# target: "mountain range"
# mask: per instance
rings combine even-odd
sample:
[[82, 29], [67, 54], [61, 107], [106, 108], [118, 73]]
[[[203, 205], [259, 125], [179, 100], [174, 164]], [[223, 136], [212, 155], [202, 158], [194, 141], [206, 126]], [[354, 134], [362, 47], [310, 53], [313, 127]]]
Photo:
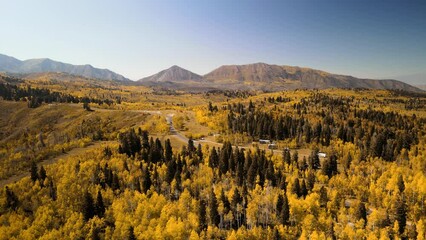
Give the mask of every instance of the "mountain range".
[[254, 63], [256, 64], [238, 65], [225, 65], [218, 68], [203, 76], [198, 75], [185, 69], [175, 66], [148, 77], [138, 80], [143, 85], [170, 88], [183, 90], [212, 89], [252, 90], [275, 91], [279, 91], [289, 89], [307, 88], [308, 89], [316, 88], [320, 89], [327, 88], [359, 88], [382, 89], [400, 89], [410, 91], [418, 92], [422, 90], [400, 81], [394, 80], [382, 80], [364, 79], [343, 75], [333, 74], [318, 70], [291, 66], [272, 65], [264, 63]]
[[17, 73], [29, 73], [52, 72], [61, 72], [70, 74], [89, 78], [110, 80], [123, 81], [130, 81], [130, 80], [119, 74], [107, 69], [102, 69], [96, 68], [88, 64], [84, 65], [74, 65], [60, 62], [52, 60], [47, 58], [35, 59], [31, 59], [22, 61], [15, 58], [6, 55], [0, 54], [0, 72]]
[[309, 89], [316, 88], [320, 89], [329, 88], [358, 88], [381, 89], [398, 89], [416, 92], [422, 92], [422, 90], [400, 81], [391, 79], [381, 80], [366, 79], [343, 75], [334, 74], [315, 69], [281, 65], [275, 65], [263, 63], [258, 63], [242, 65], [224, 65], [202, 76], [175, 65], [156, 74], [140, 79], [136, 83], [131, 81], [123, 76], [107, 69], [102, 69], [96, 68], [90, 65], [73, 65], [52, 60], [47, 58], [37, 59], [31, 59], [22, 61], [12, 57], [0, 54], [0, 72], [28, 74], [33, 73], [59, 72], [88, 78], [126, 82], [126, 84], [139, 84], [151, 87], [156, 87], [179, 90], [200, 91], [213, 90], [217, 89], [222, 90], [245, 90], [278, 91], [290, 89], [299, 89], [304, 88]]

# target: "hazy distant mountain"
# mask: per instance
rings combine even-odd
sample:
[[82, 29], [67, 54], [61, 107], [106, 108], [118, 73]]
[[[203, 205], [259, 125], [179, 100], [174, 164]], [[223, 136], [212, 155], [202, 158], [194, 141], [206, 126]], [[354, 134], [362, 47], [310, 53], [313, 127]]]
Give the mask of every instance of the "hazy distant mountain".
[[312, 89], [313, 88], [360, 88], [383, 89], [400, 89], [410, 91], [421, 91], [421, 90], [408, 84], [395, 80], [383, 80], [361, 79], [350, 76], [332, 74], [323, 71], [306, 68], [287, 66], [271, 65], [263, 63], [255, 63], [257, 64], [237, 65], [230, 65], [222, 66], [205, 75], [204, 78], [211, 84], [215, 86], [224, 88], [261, 90], [274, 91], [287, 89], [304, 88]]
[[424, 73], [418, 73], [403, 75], [393, 77], [390, 79], [395, 79], [400, 80], [413, 85], [426, 85], [426, 72], [422, 72]]
[[8, 56], [0, 54], [0, 71], [14, 73], [28, 73], [51, 72], [62, 72], [85, 77], [90, 78], [123, 81], [128, 81], [130, 80], [121, 75], [113, 72], [107, 69], [99, 69], [87, 64], [85, 65], [75, 65], [54, 61], [50, 59], [46, 58], [38, 59], [32, 59], [21, 61], [15, 58]]
[[426, 85], [416, 85], [414, 86], [418, 88], [426, 91]]
[[138, 81], [143, 82], [172, 82], [191, 81], [201, 81], [203, 77], [199, 75], [187, 70], [175, 65], [171, 67], [151, 76], [143, 78]]

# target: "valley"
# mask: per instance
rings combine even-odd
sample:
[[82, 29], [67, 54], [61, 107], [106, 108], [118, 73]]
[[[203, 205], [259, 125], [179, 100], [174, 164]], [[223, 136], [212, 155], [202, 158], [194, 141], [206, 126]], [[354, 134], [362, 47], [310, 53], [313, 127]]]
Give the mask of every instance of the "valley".
[[1, 184], [0, 197], [0, 239], [67, 238], [125, 239], [132, 235], [140, 239], [204, 238], [251, 239], [282, 237], [288, 239], [315, 237], [321, 239], [341, 239], [412, 236], [420, 236], [425, 233], [426, 155], [426, 96], [418, 92], [377, 89], [299, 89], [271, 92], [235, 90], [195, 92], [151, 87], [90, 79], [55, 73], [29, 75], [25, 78], [2, 76], [0, 128]]

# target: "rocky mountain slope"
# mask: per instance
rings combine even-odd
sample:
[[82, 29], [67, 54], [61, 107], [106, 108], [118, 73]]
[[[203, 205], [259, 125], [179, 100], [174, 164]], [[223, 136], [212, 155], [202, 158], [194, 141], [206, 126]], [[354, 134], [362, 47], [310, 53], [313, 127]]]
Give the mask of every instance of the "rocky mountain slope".
[[203, 76], [207, 81], [215, 85], [230, 86], [236, 86], [245, 87], [249, 89], [259, 89], [271, 91], [276, 90], [302, 88], [310, 89], [315, 88], [323, 89], [324, 88], [360, 88], [383, 89], [400, 89], [410, 91], [419, 91], [419, 89], [397, 80], [382, 80], [362, 79], [350, 76], [333, 74], [318, 70], [306, 68], [287, 66], [271, 65], [263, 63], [255, 63], [257, 64], [239, 65], [232, 65], [222, 66]]
[[110, 80], [123, 81], [128, 81], [130, 80], [121, 75], [111, 71], [107, 69], [99, 69], [87, 64], [85, 65], [74, 65], [60, 62], [52, 60], [47, 58], [35, 59], [31, 59], [23, 61], [17, 59], [6, 55], [0, 54], [0, 72], [19, 73], [29, 73], [52, 72], [61, 72], [85, 77], [90, 78]]

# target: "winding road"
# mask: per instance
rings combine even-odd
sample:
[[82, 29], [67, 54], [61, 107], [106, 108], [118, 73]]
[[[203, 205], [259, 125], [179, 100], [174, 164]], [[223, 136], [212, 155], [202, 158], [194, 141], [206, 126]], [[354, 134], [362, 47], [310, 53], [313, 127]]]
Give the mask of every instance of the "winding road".
[[[75, 148], [67, 152], [51, 158], [45, 160], [38, 163], [38, 167], [49, 165], [57, 162], [58, 160], [67, 158], [72, 157], [85, 152], [88, 150], [93, 149], [99, 147], [103, 144], [111, 143], [116, 141], [99, 141], [91, 144], [85, 147]], [[170, 128], [170, 135], [176, 136], [176, 138], [184, 143], [188, 143], [189, 139], [184, 135], [174, 128], [173, 123], [173, 113], [166, 113], [161, 111], [149, 110], [124, 110], [126, 111], [137, 112], [141, 113], [154, 114], [158, 115], [167, 114], [165, 118]], [[27, 172], [23, 172], [14, 175], [8, 178], [0, 180], [0, 187], [2, 188], [7, 185], [18, 181], [25, 177], [30, 175], [29, 171]], [[208, 140], [194, 140], [194, 144], [215, 144], [221, 146], [224, 144]], [[106, 109], [96, 108], [92, 108], [93, 110], [102, 112], [111, 111], [121, 111], [123, 110]], [[274, 154], [282, 154], [282, 151], [278, 150], [272, 150]], [[251, 147], [237, 146], [240, 148], [246, 149]]]

